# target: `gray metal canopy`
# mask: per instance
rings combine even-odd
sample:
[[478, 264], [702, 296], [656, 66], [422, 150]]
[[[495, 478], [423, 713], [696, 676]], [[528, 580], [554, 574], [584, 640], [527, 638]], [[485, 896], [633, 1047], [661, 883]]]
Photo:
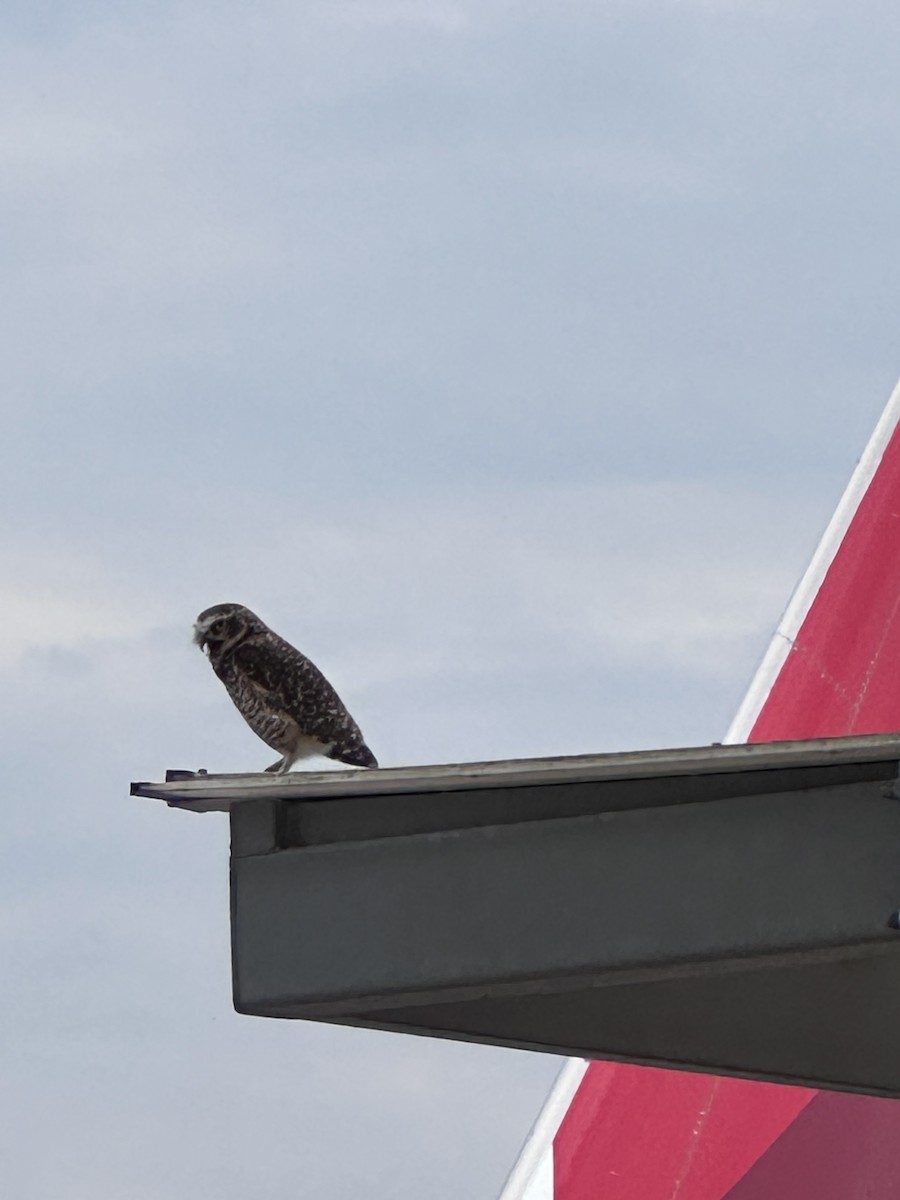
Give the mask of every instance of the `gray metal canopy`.
[[276, 776], [169, 772], [165, 784], [136, 783], [131, 793], [197, 811], [231, 810], [231, 890], [234, 1002], [238, 1012], [332, 1022], [900, 1097], [900, 936], [890, 924], [900, 904], [900, 803], [894, 790], [900, 768], [900, 734], [549, 759]]

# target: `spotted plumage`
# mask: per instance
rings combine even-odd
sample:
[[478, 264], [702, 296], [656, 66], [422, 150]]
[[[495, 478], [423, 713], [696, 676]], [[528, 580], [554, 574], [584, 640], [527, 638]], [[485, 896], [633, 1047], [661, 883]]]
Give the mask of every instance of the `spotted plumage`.
[[214, 670], [250, 727], [263, 741], [283, 757], [266, 770], [283, 774], [299, 759], [319, 754], [358, 767], [377, 767], [377, 761], [363, 739], [360, 730], [331, 685], [311, 661], [273, 631], [249, 609], [237, 604], [218, 604], [201, 612], [194, 625], [194, 642], [206, 651]]

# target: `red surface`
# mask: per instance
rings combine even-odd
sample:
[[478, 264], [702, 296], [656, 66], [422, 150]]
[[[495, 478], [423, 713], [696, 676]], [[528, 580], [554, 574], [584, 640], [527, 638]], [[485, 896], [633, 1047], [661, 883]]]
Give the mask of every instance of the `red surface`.
[[666, 1200], [718, 1200], [745, 1174], [806, 1105], [816, 1096], [815, 1091], [665, 1070], [592, 1062], [558, 1132], [554, 1146], [555, 1196], [571, 1200]]
[[772, 1200], [777, 1197], [789, 1197], [793, 1200], [868, 1200], [900, 1197], [900, 1173], [898, 1169], [898, 1110], [900, 1102], [871, 1097], [819, 1092], [789, 1128], [728, 1194], [728, 1200]]
[[863, 499], [748, 740], [755, 742], [797, 738], [887, 732], [900, 729], [900, 450], [900, 428], [887, 447], [879, 469]]
[[[554, 1198], [558, 1200], [706, 1200], [825, 1200], [897, 1200], [900, 1196], [900, 1102], [620, 1065], [593, 1063], [588, 1069], [554, 1140]], [[752, 730], [750, 742], [900, 730], [900, 433], [896, 430]]]

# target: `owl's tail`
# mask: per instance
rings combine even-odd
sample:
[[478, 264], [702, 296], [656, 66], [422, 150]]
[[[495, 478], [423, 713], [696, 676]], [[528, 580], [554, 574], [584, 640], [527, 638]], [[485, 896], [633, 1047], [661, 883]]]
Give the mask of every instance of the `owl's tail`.
[[372, 752], [364, 742], [359, 742], [351, 747], [347, 746], [341, 747], [335, 746], [331, 751], [329, 756], [338, 761], [359, 767], [374, 768], [378, 766], [377, 760]]

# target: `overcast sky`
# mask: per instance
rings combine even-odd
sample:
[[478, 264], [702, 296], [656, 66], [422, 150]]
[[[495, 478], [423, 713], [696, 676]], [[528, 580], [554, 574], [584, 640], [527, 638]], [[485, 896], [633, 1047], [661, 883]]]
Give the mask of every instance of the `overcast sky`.
[[225, 599], [247, 603], [327, 671], [384, 765], [708, 743], [721, 737], [900, 371], [896, 286], [900, 228], [900, 9], [894, 1], [758, 0], [275, 0], [120, 4], [9, 0], [0, 11], [0, 226], [2, 374], [0, 636], [4, 802], [0, 810], [0, 1157], [5, 1193], [19, 1200], [421, 1200], [493, 1200], [559, 1064], [550, 1057], [235, 1016], [230, 1002], [226, 818], [185, 814], [128, 798], [129, 780], [161, 778], [167, 767], [258, 770], [274, 757], [242, 724], [189, 635], [197, 611]]

